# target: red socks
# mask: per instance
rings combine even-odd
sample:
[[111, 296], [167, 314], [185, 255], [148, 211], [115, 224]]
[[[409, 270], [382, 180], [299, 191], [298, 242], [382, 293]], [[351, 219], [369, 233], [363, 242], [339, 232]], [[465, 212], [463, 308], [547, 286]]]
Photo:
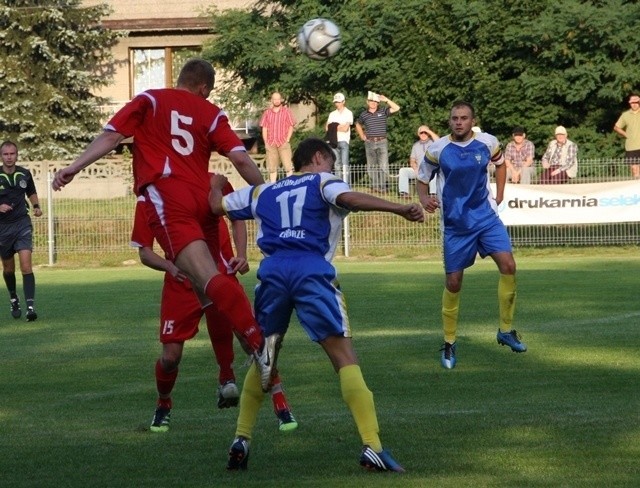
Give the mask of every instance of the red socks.
[[220, 369], [219, 374], [219, 384], [223, 384], [230, 380], [235, 380], [235, 377], [232, 365], [234, 358], [233, 340], [234, 334], [231, 326], [218, 311], [215, 306], [209, 305], [204, 310], [209, 335], [217, 363]]
[[261, 348], [263, 341], [263, 334], [253, 315], [251, 305], [242, 287], [235, 277], [219, 274], [211, 278], [207, 284], [205, 290], [206, 295], [213, 303], [224, 320], [231, 325], [234, 330], [238, 331], [252, 349], [257, 351]]
[[158, 400], [158, 406], [167, 408], [171, 408], [172, 404], [171, 399], [171, 393], [175, 384], [178, 373], [178, 369], [170, 373], [166, 373], [162, 367], [160, 358], [158, 359], [155, 366], [155, 371], [156, 383], [159, 397]]

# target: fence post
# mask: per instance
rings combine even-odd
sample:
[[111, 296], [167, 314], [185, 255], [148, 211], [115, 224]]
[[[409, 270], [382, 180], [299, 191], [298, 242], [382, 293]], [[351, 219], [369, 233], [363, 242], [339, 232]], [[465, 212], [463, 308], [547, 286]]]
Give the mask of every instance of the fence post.
[[47, 217], [48, 225], [48, 248], [49, 266], [53, 266], [55, 263], [55, 256], [54, 252], [55, 246], [54, 223], [54, 216], [53, 193], [52, 185], [53, 177], [51, 172], [47, 171], [47, 187], [48, 209]]

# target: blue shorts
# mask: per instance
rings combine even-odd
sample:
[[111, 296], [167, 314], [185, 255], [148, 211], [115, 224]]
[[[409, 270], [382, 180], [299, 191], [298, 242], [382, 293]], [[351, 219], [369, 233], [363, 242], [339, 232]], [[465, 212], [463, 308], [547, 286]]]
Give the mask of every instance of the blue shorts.
[[445, 272], [451, 273], [463, 270], [473, 265], [477, 254], [484, 258], [488, 255], [500, 252], [512, 252], [512, 245], [506, 228], [500, 219], [498, 217], [488, 226], [473, 232], [461, 235], [448, 233], [445, 229], [445, 234], [443, 247]]
[[259, 283], [255, 291], [255, 300], [254, 304], [256, 319], [264, 331], [265, 337], [277, 333], [284, 335], [287, 331], [292, 313], [294, 309], [302, 326], [313, 341], [319, 342], [331, 336], [351, 337], [351, 333], [344, 298], [337, 282], [337, 274], [334, 266], [321, 256], [306, 254], [278, 253], [262, 260], [257, 273]]

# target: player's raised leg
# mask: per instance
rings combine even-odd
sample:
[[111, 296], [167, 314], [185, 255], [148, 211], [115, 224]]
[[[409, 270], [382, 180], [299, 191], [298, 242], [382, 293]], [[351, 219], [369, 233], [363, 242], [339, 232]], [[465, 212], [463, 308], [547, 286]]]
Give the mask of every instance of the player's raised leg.
[[221, 315], [240, 335], [252, 351], [261, 372], [262, 387], [266, 391], [270, 382], [273, 363], [272, 357], [273, 352], [264, 341], [262, 330], [253, 316], [251, 305], [242, 287], [236, 278], [219, 272], [204, 240], [197, 240], [190, 243], [180, 251], [176, 259], [176, 265], [187, 273], [200, 290], [213, 304]]

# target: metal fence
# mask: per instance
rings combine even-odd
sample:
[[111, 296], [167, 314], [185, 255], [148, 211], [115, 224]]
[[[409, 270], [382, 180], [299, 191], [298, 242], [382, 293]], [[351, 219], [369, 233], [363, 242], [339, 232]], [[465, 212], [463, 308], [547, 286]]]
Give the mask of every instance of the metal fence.
[[[53, 194], [47, 191], [53, 171], [44, 171], [58, 168], [61, 164], [46, 163], [45, 167], [26, 163], [26, 167], [33, 166], [44, 214], [42, 218], [34, 218], [34, 251], [40, 262], [59, 262], [72, 261], [80, 256], [99, 262], [111, 253], [138, 259], [129, 245], [135, 199], [132, 194], [104, 198], [100, 187], [115, 180], [128, 181], [130, 164], [113, 165], [113, 170], [91, 175], [77, 175], [101, 198], [71, 197], [65, 188], [62, 192]], [[340, 254], [351, 256], [400, 256], [439, 253], [441, 244], [438, 214], [428, 215], [425, 224], [410, 223], [394, 215], [377, 212], [351, 213], [347, 220]], [[546, 225], [542, 224], [509, 226], [514, 246], [565, 246], [640, 245], [640, 222], [632, 220], [622, 223], [613, 218], [611, 222], [580, 224]], [[631, 180], [628, 165], [621, 159], [579, 160], [579, 175], [567, 184], [598, 183]], [[350, 168], [351, 184], [355, 190], [368, 192], [368, 179], [364, 165]], [[392, 176], [389, 181], [388, 199], [400, 202], [412, 201], [397, 196], [397, 176]], [[229, 175], [232, 181], [238, 181], [229, 164], [213, 169]], [[255, 236], [254, 222], [248, 222], [250, 244]], [[411, 183], [412, 199], [417, 201], [414, 183]], [[640, 200], [640, 180], [636, 180], [638, 196]], [[397, 175], [397, 167], [392, 166], [392, 174]], [[258, 252], [254, 249], [251, 255], [258, 257]], [[75, 181], [67, 188], [73, 188]]]

